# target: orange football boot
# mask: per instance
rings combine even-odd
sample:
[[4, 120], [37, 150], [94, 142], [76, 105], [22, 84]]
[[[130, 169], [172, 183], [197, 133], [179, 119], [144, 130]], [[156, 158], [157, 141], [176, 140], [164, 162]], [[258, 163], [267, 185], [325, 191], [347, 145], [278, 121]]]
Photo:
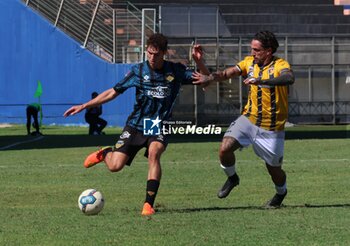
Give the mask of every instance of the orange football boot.
[[155, 210], [153, 208], [149, 203], [145, 202], [142, 210], [142, 216], [149, 216], [155, 214]]
[[92, 153], [86, 158], [84, 162], [84, 166], [85, 168], [89, 168], [103, 161], [104, 161], [106, 152], [110, 147], [111, 150], [111, 147], [109, 146], [105, 147], [104, 147], [99, 150]]

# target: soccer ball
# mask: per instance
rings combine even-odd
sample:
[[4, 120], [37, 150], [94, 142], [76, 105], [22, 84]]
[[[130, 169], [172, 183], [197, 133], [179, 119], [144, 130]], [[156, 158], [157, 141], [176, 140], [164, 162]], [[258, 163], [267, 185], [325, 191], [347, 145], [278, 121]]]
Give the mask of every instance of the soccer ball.
[[99, 213], [103, 208], [104, 204], [104, 200], [103, 196], [101, 192], [94, 189], [88, 189], [84, 191], [83, 191], [79, 197], [78, 202], [79, 207], [82, 212], [87, 215], [95, 215]]

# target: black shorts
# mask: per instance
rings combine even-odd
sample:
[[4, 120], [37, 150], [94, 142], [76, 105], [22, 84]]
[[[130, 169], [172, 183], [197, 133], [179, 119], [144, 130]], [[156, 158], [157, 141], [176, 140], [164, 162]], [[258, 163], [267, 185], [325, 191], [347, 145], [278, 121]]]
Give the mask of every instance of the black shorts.
[[119, 138], [119, 139], [115, 145], [115, 149], [114, 151], [120, 152], [126, 154], [129, 158], [128, 163], [127, 161], [126, 165], [130, 166], [134, 158], [138, 152], [138, 151], [144, 147], [146, 148], [146, 150], [144, 155], [147, 159], [148, 155], [148, 149], [151, 143], [155, 141], [162, 143], [166, 149], [168, 143], [167, 138], [165, 135], [146, 136], [142, 134], [144, 133], [134, 128], [129, 126], [125, 126], [122, 133]]

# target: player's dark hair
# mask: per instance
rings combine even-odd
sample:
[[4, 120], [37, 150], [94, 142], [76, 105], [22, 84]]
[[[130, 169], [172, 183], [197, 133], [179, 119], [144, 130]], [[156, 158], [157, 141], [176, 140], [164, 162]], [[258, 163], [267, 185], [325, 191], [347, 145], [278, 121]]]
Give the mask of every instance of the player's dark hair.
[[260, 31], [254, 35], [253, 39], [256, 40], [260, 41], [264, 49], [270, 48], [272, 49], [272, 53], [275, 53], [277, 49], [279, 46], [279, 44], [275, 36], [272, 32], [268, 31]]
[[159, 33], [155, 33], [150, 36], [147, 41], [147, 46], [152, 46], [162, 51], [167, 51], [168, 47], [168, 39], [163, 35]]
[[93, 92], [91, 95], [92, 98], [94, 98], [98, 96], [98, 93], [97, 92]]

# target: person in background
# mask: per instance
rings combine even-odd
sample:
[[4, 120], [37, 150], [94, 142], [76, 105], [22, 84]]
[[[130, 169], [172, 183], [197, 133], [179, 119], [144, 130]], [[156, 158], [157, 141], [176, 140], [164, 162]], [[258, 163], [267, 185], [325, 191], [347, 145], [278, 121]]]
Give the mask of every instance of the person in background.
[[[98, 106], [86, 109], [85, 117], [85, 121], [89, 124], [89, 135], [100, 135], [105, 133], [101, 131], [106, 127], [107, 123], [108, 122], [100, 117], [102, 113], [102, 105], [98, 105]], [[91, 96], [92, 99], [96, 98], [98, 95], [98, 93], [97, 92], [93, 92]]]
[[[36, 103], [30, 103], [32, 104], [28, 104], [26, 108], [26, 119], [27, 117], [26, 123], [27, 135], [34, 135], [34, 136], [38, 135], [42, 135], [40, 131], [39, 130], [40, 126], [38, 118], [39, 112], [40, 114], [40, 118], [42, 118], [42, 108], [40, 104]], [[33, 117], [33, 126], [35, 129], [35, 131], [33, 132], [29, 131], [31, 130], [31, 120]]]

